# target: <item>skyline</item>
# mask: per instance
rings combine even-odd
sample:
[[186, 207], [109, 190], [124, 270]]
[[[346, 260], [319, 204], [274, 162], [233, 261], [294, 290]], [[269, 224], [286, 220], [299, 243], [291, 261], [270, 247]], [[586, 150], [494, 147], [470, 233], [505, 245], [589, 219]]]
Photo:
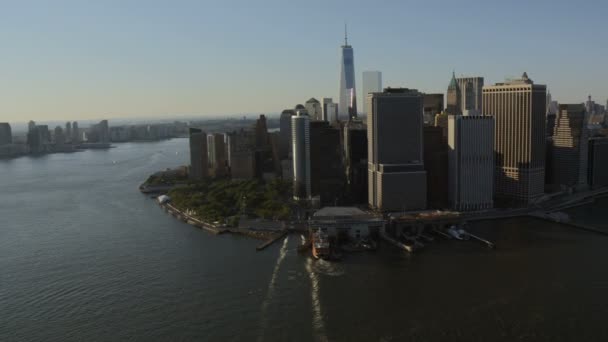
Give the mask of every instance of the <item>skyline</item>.
[[[517, 77], [525, 71], [539, 84], [545, 84], [559, 103], [582, 103], [590, 93], [596, 102], [605, 105], [608, 89], [604, 82], [608, 74], [601, 57], [608, 55], [608, 49], [603, 43], [603, 15], [608, 12], [608, 4], [593, 0], [583, 4], [559, 2], [526, 3], [522, 1], [494, 4], [475, 1], [430, 4], [389, 2], [380, 6], [358, 1], [325, 3], [316, 0], [295, 7], [276, 1], [266, 1], [263, 5], [237, 1], [221, 5], [182, 0], [178, 4], [152, 0], [145, 9], [134, 2], [107, 1], [102, 5], [63, 1], [51, 3], [6, 4], [0, 17], [4, 29], [0, 33], [5, 49], [0, 67], [3, 80], [0, 84], [0, 121], [10, 122], [131, 118], [238, 116], [248, 113], [279, 113], [310, 97], [339, 99], [340, 52], [344, 37], [344, 22], [348, 22], [348, 38], [355, 55], [356, 84], [362, 85], [362, 71], [381, 70], [384, 86], [414, 88], [427, 93], [445, 93], [453, 70], [460, 76], [483, 76], [487, 86], [502, 81], [507, 77]], [[298, 13], [315, 13], [314, 25], [299, 25]], [[363, 99], [357, 96], [360, 113]]]

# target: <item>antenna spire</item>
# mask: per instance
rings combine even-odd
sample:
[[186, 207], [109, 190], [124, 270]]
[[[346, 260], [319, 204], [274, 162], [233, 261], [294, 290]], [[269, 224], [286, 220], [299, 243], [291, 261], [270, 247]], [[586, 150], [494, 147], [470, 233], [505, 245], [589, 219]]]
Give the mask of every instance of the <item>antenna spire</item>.
[[347, 38], [347, 24], [345, 21], [345, 46], [348, 45]]

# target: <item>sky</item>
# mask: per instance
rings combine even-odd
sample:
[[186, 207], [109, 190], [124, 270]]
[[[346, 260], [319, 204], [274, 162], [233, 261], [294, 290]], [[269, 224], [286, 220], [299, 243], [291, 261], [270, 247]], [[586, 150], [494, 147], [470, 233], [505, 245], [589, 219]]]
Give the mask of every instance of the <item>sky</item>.
[[554, 98], [563, 103], [582, 103], [590, 93], [598, 103], [605, 104], [608, 96], [608, 20], [608, 1], [485, 0], [435, 1], [384, 0], [232, 1], [141, 0], [55, 1], [0, 1], [0, 122], [146, 117], [224, 116], [248, 113], [275, 113], [313, 97], [338, 97], [340, 69], [340, 47], [343, 43], [344, 23], [348, 23], [349, 42], [354, 48], [357, 91], [362, 92], [361, 73], [365, 70], [381, 70], [384, 86], [415, 88], [425, 92], [445, 92], [453, 69], [458, 75], [483, 76], [487, 85], [502, 81], [507, 77], [519, 77], [525, 70], [536, 83], [547, 84]]

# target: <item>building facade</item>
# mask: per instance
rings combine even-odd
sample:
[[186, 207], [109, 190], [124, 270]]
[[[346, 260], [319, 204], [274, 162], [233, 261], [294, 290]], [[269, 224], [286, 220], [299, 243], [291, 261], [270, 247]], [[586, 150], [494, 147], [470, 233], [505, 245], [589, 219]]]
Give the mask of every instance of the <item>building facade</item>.
[[334, 105], [333, 100], [332, 98], [323, 98], [322, 101], [322, 115], [321, 120], [329, 122], [333, 121], [335, 116], [337, 115], [337, 112], [333, 112], [338, 108], [332, 105]]
[[588, 155], [588, 183], [591, 189], [595, 189], [608, 186], [608, 138], [604, 137], [595, 137], [590, 139], [589, 138]]
[[292, 145], [293, 167], [293, 195], [295, 200], [307, 200], [311, 198], [311, 167], [310, 163], [311, 159], [310, 152], [310, 118], [305, 110], [299, 110], [292, 118]]
[[482, 92], [484, 84], [484, 77], [460, 77], [456, 79], [460, 89], [462, 98], [461, 101], [461, 112], [465, 114], [465, 111], [481, 113], [482, 109]]
[[280, 133], [279, 142], [279, 155], [281, 159], [287, 158], [291, 152], [291, 116], [295, 115], [295, 111], [290, 109], [286, 109], [281, 113], [279, 121], [280, 128], [279, 135]]
[[447, 106], [446, 108], [446, 112], [451, 115], [457, 115], [462, 114], [461, 108], [462, 106], [462, 95], [460, 87], [457, 81], [454, 72], [452, 78], [449, 84], [447, 92], [446, 101]]
[[581, 104], [560, 104], [556, 117], [552, 142], [551, 172], [553, 184], [571, 187], [576, 186], [581, 186], [587, 184], [588, 134], [587, 123], [588, 117], [585, 107]]
[[317, 121], [321, 121], [323, 118], [323, 113], [322, 108], [320, 103], [317, 99], [313, 98], [310, 98], [305, 104], [305, 109], [306, 109], [311, 120]]
[[357, 106], [355, 80], [354, 59], [354, 54], [352, 46], [348, 44], [346, 30], [345, 33], [345, 44], [342, 46], [340, 86], [339, 93], [339, 121], [348, 121], [349, 119], [357, 116]]
[[342, 157], [341, 135], [340, 129], [330, 126], [328, 122], [324, 121], [312, 121], [310, 124], [310, 157], [311, 179], [311, 193], [313, 197], [318, 196], [322, 204], [335, 205], [342, 202], [345, 194], [344, 188], [345, 182], [345, 175]]
[[448, 185], [448, 155], [447, 140], [444, 135], [442, 127], [430, 126], [425, 126], [423, 131], [424, 137], [424, 166], [427, 173], [427, 208], [432, 209], [443, 209], [448, 207], [448, 197], [447, 193]]
[[491, 86], [483, 86], [483, 115], [493, 115], [495, 119], [495, 197], [510, 204], [525, 205], [531, 204], [544, 194], [546, 143], [545, 115], [546, 111], [546, 86], [536, 84], [524, 73], [521, 79], [513, 80]]
[[435, 116], [443, 111], [444, 107], [444, 94], [424, 94], [424, 105], [423, 109], [424, 117], [424, 124], [433, 124]]
[[233, 179], [246, 179], [246, 180], [255, 178], [255, 136], [253, 132], [249, 130], [242, 129], [242, 130], [229, 133], [228, 136], [228, 144], [227, 144], [229, 155], [230, 174]]
[[12, 144], [12, 132], [11, 127], [9, 123], [3, 122], [5, 123], [0, 123], [0, 146], [5, 145]]
[[493, 208], [494, 164], [494, 118], [490, 116], [471, 116], [449, 115], [448, 122], [448, 195], [451, 208], [461, 211], [473, 211]]
[[382, 91], [382, 75], [380, 71], [363, 71], [362, 76], [362, 91], [363, 107], [362, 112], [366, 114], [366, 111], [368, 107], [368, 98], [367, 96], [369, 93], [380, 92]]
[[416, 210], [426, 208], [426, 173], [423, 162], [423, 94], [415, 90], [404, 88], [387, 88], [381, 93], [368, 94], [370, 98], [367, 119], [368, 141], [368, 203], [373, 210], [385, 211]]
[[358, 204], [363, 204], [368, 202], [368, 163], [367, 165], [368, 150], [367, 131], [363, 123], [359, 120], [353, 120], [343, 126], [343, 140], [344, 169], [346, 176], [346, 187], [347, 199], [349, 203]]
[[189, 178], [192, 180], [199, 181], [208, 176], [208, 164], [207, 141], [207, 134], [200, 129], [196, 128], [189, 128], [190, 166]]

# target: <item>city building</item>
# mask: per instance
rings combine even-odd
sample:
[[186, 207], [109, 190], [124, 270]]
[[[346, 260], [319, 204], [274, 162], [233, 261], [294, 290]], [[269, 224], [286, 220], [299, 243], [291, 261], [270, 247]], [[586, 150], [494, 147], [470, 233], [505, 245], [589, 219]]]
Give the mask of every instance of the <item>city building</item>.
[[311, 199], [311, 167], [310, 163], [311, 159], [310, 154], [310, 119], [305, 109], [297, 111], [295, 116], [292, 116], [292, 121], [291, 125], [292, 131], [292, 145], [293, 167], [293, 195], [295, 200], [306, 200]]
[[56, 126], [54, 130], [54, 136], [53, 136], [55, 144], [58, 145], [64, 145], [66, 142], [66, 138], [62, 127], [60, 126]]
[[355, 204], [364, 204], [368, 202], [368, 163], [367, 165], [368, 150], [367, 131], [365, 125], [359, 120], [353, 120], [344, 125], [343, 130], [344, 168], [346, 176], [346, 190], [347, 202]]
[[484, 77], [460, 77], [456, 79], [460, 89], [462, 98], [461, 99], [461, 112], [469, 111], [466, 113], [481, 113], [482, 107], [482, 91], [484, 84]]
[[380, 217], [373, 216], [355, 207], [334, 207], [325, 207], [315, 212], [310, 221], [310, 227], [312, 231], [321, 230], [327, 234], [330, 238], [334, 238], [340, 241], [352, 240], [356, 240], [370, 236], [379, 234], [384, 224], [384, 220]]
[[320, 204], [334, 205], [341, 203], [344, 199], [345, 172], [342, 157], [341, 133], [339, 128], [331, 127], [328, 121], [311, 121], [309, 125], [310, 147], [310, 164], [311, 186], [311, 195], [314, 197], [319, 196]]
[[207, 136], [207, 143], [209, 166], [210, 170], [209, 174], [214, 177], [223, 177], [227, 175], [227, 166], [225, 137], [223, 133], [214, 133]]
[[546, 85], [534, 84], [525, 72], [520, 79], [512, 80], [492, 86], [483, 86], [483, 115], [493, 115], [495, 119], [495, 160], [495, 199], [511, 204], [528, 205], [540, 198], [544, 193], [546, 142], [545, 116], [546, 112]]
[[383, 211], [417, 210], [426, 208], [426, 173], [423, 162], [423, 94], [415, 90], [404, 88], [387, 88], [381, 93], [370, 93], [370, 111], [367, 116], [368, 144], [368, 200], [369, 205], [372, 209]]
[[74, 121], [72, 124], [72, 137], [71, 141], [76, 144], [80, 143], [82, 139], [81, 138], [78, 122]]
[[324, 121], [332, 122], [337, 120], [337, 104], [334, 104], [332, 98], [323, 98], [322, 101], [322, 118], [320, 118]]
[[291, 117], [295, 115], [295, 111], [290, 109], [286, 109], [281, 112], [279, 123], [280, 128], [279, 135], [280, 133], [279, 143], [279, 153], [280, 159], [284, 159], [288, 157], [291, 151]]
[[10, 124], [5, 122], [1, 122], [3, 123], [0, 123], [0, 146], [5, 145], [12, 144], [12, 132]]
[[569, 187], [581, 186], [587, 184], [588, 135], [587, 122], [587, 114], [585, 108], [582, 104], [561, 104], [557, 114], [552, 142], [551, 172], [553, 183], [557, 185]]
[[65, 125], [65, 130], [66, 142], [71, 142], [72, 140], [72, 126], [71, 122], [67, 121]]
[[448, 207], [448, 196], [447, 192], [448, 186], [448, 152], [447, 139], [444, 135], [443, 128], [434, 126], [424, 126], [423, 130], [424, 152], [424, 167], [427, 173], [427, 207], [430, 209], [444, 209]]
[[444, 94], [424, 94], [424, 103], [423, 107], [424, 123], [427, 124], [433, 124], [435, 116], [443, 112], [444, 106]]
[[375, 92], [382, 92], [382, 76], [380, 71], [363, 71], [362, 76], [362, 98], [364, 102], [363, 104], [363, 108], [362, 112], [366, 114], [369, 106], [367, 94]]
[[446, 100], [447, 104], [446, 110], [447, 114], [456, 115], [462, 114], [462, 95], [461, 90], [455, 76], [455, 73], [453, 72], [452, 78], [449, 84], [447, 92]]
[[101, 120], [98, 124], [92, 125], [90, 129], [87, 132], [87, 142], [92, 143], [102, 143], [106, 144], [110, 142], [110, 134], [109, 125], [107, 120]]
[[591, 189], [595, 189], [608, 186], [608, 137], [595, 137], [588, 140], [588, 183]]
[[305, 109], [306, 109], [311, 120], [318, 121], [323, 120], [322, 108], [320, 103], [317, 99], [313, 98], [310, 98], [305, 104]]
[[445, 141], [447, 141], [448, 133], [448, 115], [444, 110], [444, 112], [436, 114], [434, 120], [434, 126], [437, 127], [441, 128], [442, 134]]
[[357, 108], [356, 93], [355, 80], [354, 59], [354, 55], [352, 46], [348, 44], [346, 28], [345, 29], [345, 44], [341, 47], [342, 51], [341, 62], [341, 72], [339, 96], [339, 115], [338, 119], [341, 121], [346, 121], [357, 116]]
[[189, 177], [192, 180], [202, 180], [208, 176], [208, 163], [207, 140], [207, 134], [200, 129], [196, 128], [189, 128], [189, 135], [190, 159], [191, 163]]
[[271, 179], [281, 174], [280, 160], [278, 158], [278, 142], [273, 143], [271, 136], [268, 132], [267, 127], [267, 123], [265, 115], [260, 115], [256, 122], [254, 127], [255, 137], [255, 154], [256, 176], [260, 179]]
[[461, 211], [473, 211], [493, 208], [494, 158], [494, 118], [490, 116], [470, 116], [450, 115], [448, 119], [448, 195], [451, 208]]

